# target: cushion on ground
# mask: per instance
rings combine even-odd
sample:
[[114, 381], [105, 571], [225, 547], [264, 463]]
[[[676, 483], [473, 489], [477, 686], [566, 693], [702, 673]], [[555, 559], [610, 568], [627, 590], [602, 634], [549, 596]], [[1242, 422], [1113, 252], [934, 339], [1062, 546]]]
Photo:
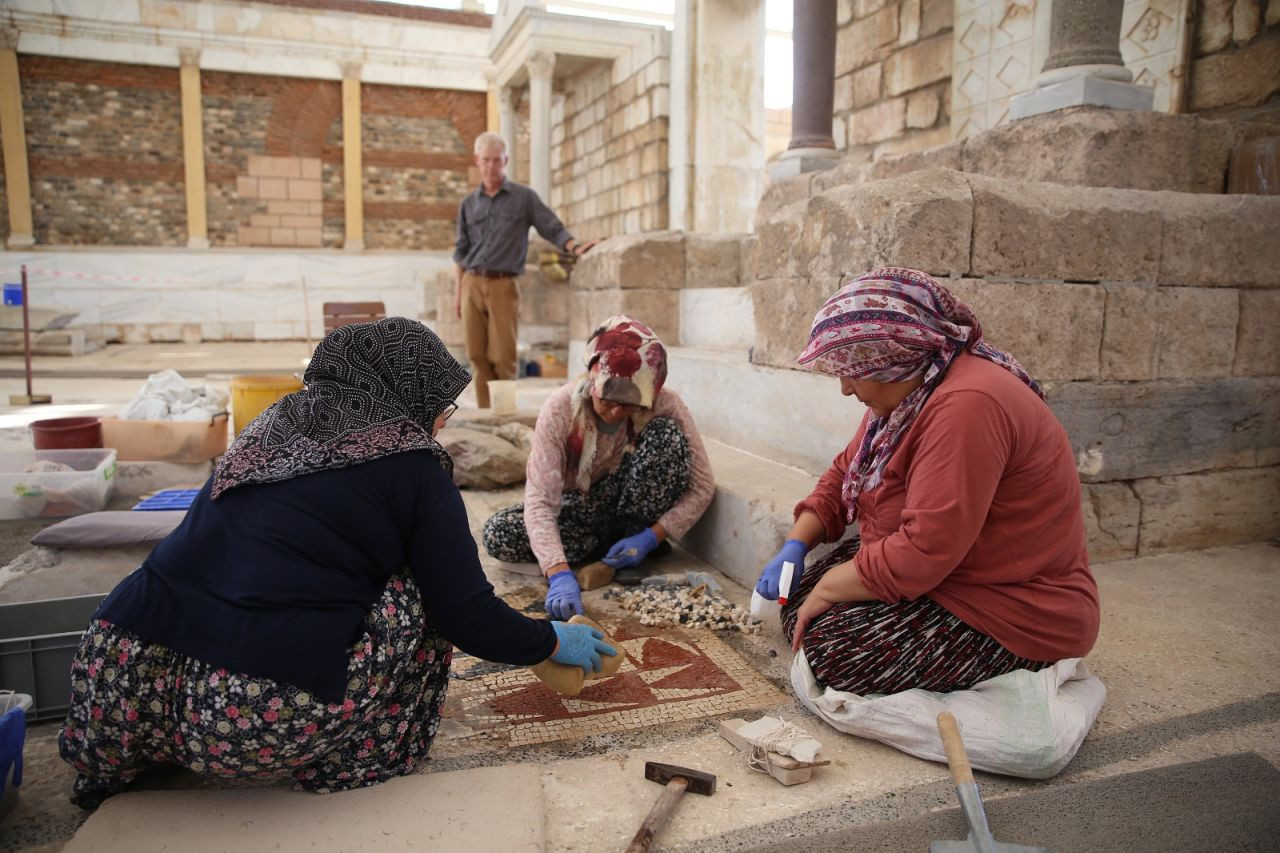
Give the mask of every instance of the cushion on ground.
[[32, 544], [69, 548], [92, 548], [115, 547], [158, 542], [163, 539], [178, 526], [186, 515], [185, 510], [144, 512], [122, 511], [103, 511], [74, 516], [42, 530], [30, 540]]

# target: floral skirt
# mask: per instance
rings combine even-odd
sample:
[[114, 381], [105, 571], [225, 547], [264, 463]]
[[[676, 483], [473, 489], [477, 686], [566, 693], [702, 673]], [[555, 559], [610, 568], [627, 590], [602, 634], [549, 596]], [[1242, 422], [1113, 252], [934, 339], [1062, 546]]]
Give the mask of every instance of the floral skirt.
[[[914, 600], [889, 603], [877, 601], [839, 603], [813, 621], [806, 632], [803, 648], [814, 677], [825, 687], [858, 695], [895, 693], [914, 688], [943, 692], [965, 689], [990, 678], [1020, 669], [1037, 671], [1051, 664], [1018, 657], [993, 638], [971, 627], [925, 595]], [[861, 542], [853, 538], [804, 571], [799, 587], [782, 611], [783, 630], [788, 642], [793, 638], [798, 608], [826, 571], [853, 558]]]
[[89, 809], [120, 790], [150, 763], [178, 764], [205, 776], [246, 779], [292, 778], [297, 788], [322, 793], [372, 785], [410, 772], [424, 758], [435, 735], [447, 689], [452, 648], [427, 621], [416, 584], [406, 574], [396, 574], [366, 618], [361, 636], [350, 648], [346, 696], [341, 703], [326, 703], [299, 687], [234, 672], [177, 653], [104, 621], [93, 621], [83, 638], [71, 670], [72, 702], [59, 739], [60, 755], [78, 770], [72, 800]]
[[[557, 522], [566, 560], [574, 564], [600, 557], [620, 538], [634, 534], [651, 525], [676, 504], [689, 488], [692, 456], [687, 438], [674, 418], [659, 416], [650, 421], [638, 436], [634, 452], [624, 455], [618, 467], [593, 484], [587, 494], [575, 489], [564, 492]], [[482, 534], [482, 543], [491, 556], [507, 562], [536, 562], [525, 524], [523, 502], [503, 509], [486, 521]]]

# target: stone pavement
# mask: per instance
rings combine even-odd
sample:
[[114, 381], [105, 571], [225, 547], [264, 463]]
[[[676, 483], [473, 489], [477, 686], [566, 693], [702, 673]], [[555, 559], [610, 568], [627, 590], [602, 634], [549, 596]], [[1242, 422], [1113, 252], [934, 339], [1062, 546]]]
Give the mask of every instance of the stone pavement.
[[[584, 595], [591, 615], [619, 636], [629, 658], [624, 671], [571, 702], [541, 689], [521, 671], [459, 657], [444, 720], [423, 773], [371, 789], [321, 798], [277, 788], [228, 791], [184, 772], [156, 772], [87, 819], [64, 799], [72, 774], [55, 756], [56, 723], [36, 724], [28, 734], [26, 779], [17, 810], [0, 825], [0, 850], [240, 849], [261, 847], [346, 849], [398, 846], [432, 849], [621, 850], [659, 791], [642, 777], [646, 759], [705, 769], [720, 780], [714, 797], [686, 797], [659, 838], [659, 850], [729, 850], [776, 844], [778, 849], [922, 849], [929, 838], [961, 838], [965, 833], [945, 768], [824, 727], [791, 694], [787, 675], [790, 657], [774, 624], [758, 635], [646, 629], [622, 608], [610, 587]], [[1076, 759], [1055, 780], [1035, 782], [978, 774], [997, 840], [1053, 844], [1064, 850], [1139, 850], [1274, 849], [1280, 793], [1274, 784], [1280, 751], [1280, 547], [1261, 544], [1095, 564], [1103, 606], [1102, 632], [1088, 663], [1109, 688], [1107, 703]], [[812, 781], [788, 789], [746, 767], [742, 757], [715, 732], [720, 719], [768, 714], [789, 718], [818, 736], [832, 765], [816, 770]], [[544, 587], [528, 566], [508, 567], [483, 557], [484, 568], [500, 593], [516, 607], [537, 611]], [[490, 513], [520, 498], [519, 489], [464, 493], [474, 534]], [[93, 401], [94, 385], [63, 372], [54, 402]], [[657, 571], [710, 570], [699, 558], [679, 549], [656, 563]], [[138, 381], [98, 379], [96, 389], [117, 403], [131, 395]], [[749, 590], [729, 576], [721, 576], [728, 598], [745, 605]], [[529, 407], [555, 383], [545, 382], [520, 401]], [[0, 417], [20, 420], [25, 414], [0, 407]], [[24, 432], [15, 421], [6, 419], [7, 432]], [[751, 571], [728, 565], [739, 579]], [[245, 359], [239, 373], [262, 360]], [[293, 355], [282, 346], [277, 364]]]

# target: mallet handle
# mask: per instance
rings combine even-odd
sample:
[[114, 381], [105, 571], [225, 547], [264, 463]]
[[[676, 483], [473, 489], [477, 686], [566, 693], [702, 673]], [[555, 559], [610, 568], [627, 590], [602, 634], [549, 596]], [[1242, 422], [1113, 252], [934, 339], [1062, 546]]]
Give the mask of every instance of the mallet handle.
[[688, 786], [688, 782], [685, 778], [677, 776], [669, 781], [650, 810], [630, 844], [626, 849], [626, 853], [643, 853], [649, 850], [654, 838], [664, 825]]
[[944, 711], [937, 716], [937, 724], [953, 780], [958, 785], [975, 782], [970, 764], [967, 757], [956, 719], [950, 712]]

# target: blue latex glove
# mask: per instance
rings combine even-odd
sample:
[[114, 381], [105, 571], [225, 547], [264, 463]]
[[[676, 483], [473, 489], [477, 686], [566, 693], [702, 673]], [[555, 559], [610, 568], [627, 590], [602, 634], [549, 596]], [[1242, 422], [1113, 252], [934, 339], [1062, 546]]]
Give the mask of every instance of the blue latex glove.
[[551, 657], [553, 661], [568, 665], [580, 666], [586, 673], [599, 672], [602, 667], [601, 655], [613, 656], [617, 654], [617, 650], [603, 641], [604, 633], [588, 625], [553, 621], [552, 626], [556, 633], [558, 641], [558, 647]]
[[566, 620], [576, 614], [585, 615], [585, 611], [582, 603], [580, 587], [575, 577], [571, 571], [566, 570], [551, 576], [549, 580], [549, 588], [545, 603], [545, 609], [548, 614], [559, 619]]
[[656, 535], [651, 528], [646, 528], [639, 533], [622, 539], [612, 546], [602, 561], [614, 569], [627, 568], [639, 565], [643, 560], [658, 544]]
[[804, 561], [808, 548], [803, 542], [795, 539], [788, 539], [778, 553], [764, 568], [755, 588], [763, 598], [776, 601], [779, 596], [779, 586], [783, 563], [790, 562], [795, 565], [789, 591], [789, 595], [799, 588], [800, 579], [804, 569]]

